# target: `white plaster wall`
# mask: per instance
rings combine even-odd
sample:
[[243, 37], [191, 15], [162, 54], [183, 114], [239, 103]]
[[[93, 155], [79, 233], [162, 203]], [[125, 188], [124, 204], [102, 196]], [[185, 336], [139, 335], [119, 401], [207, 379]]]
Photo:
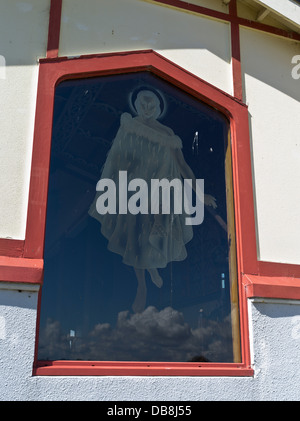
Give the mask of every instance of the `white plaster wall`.
[[37, 302], [37, 292], [35, 287], [1, 283], [0, 288], [0, 400], [20, 400], [24, 399], [29, 400], [35, 397], [31, 395], [32, 389], [29, 382], [31, 377], [35, 343], [36, 308]]
[[249, 302], [249, 309], [250, 329], [252, 348], [252, 358], [255, 375], [253, 387], [253, 395], [255, 399], [266, 400], [280, 400], [284, 401], [291, 400], [300, 401], [300, 368], [299, 364], [300, 358], [300, 302], [296, 300], [254, 299]]
[[100, 2], [96, 0], [64, 0], [62, 10], [62, 20], [59, 55], [66, 56], [135, 50], [152, 49], [184, 68], [232, 95], [232, 82], [230, 36], [230, 28], [228, 24], [139, 0], [104, 0]]
[[36, 320], [37, 291], [28, 286], [24, 291], [24, 285], [16, 285], [12, 291], [7, 284], [0, 284], [0, 401], [121, 401], [187, 401], [225, 401], [300, 400], [300, 370], [299, 366], [300, 354], [300, 302], [280, 300], [249, 300], [250, 331], [252, 355], [255, 372], [254, 377], [152, 377], [86, 376], [64, 377], [32, 376], [32, 367], [34, 355]]
[[24, 239], [27, 213], [29, 180], [32, 149], [33, 132], [38, 70], [38, 65], [37, 61], [39, 57], [45, 56], [48, 31], [48, 23], [50, 0], [29, 0], [25, 1], [7, 0], [0, 0], [0, 52], [3, 64], [0, 75], [0, 174], [0, 238]]
[[[300, 400], [299, 384], [300, 380], [300, 301], [249, 300], [249, 314], [252, 358], [255, 374], [253, 378], [229, 377], [32, 377], [34, 353], [38, 291], [32, 286], [0, 283], [0, 400], [153, 400]], [[298, 193], [300, 185], [299, 142], [299, 81], [291, 78], [291, 57], [300, 53], [298, 43], [243, 29], [241, 33], [243, 74], [245, 82], [245, 98], [249, 105], [251, 124], [257, 220], [260, 254], [262, 259], [299, 263], [298, 240], [300, 234]], [[134, 0], [107, 0], [100, 2], [93, 0], [64, 0], [60, 55], [71, 55], [121, 50], [152, 48], [213, 84], [228, 92], [232, 93], [230, 57], [229, 28], [226, 24]], [[0, 140], [0, 237], [24, 238], [25, 230], [37, 77], [37, 57], [45, 55], [48, 23], [49, 0], [30, 0], [23, 2], [12, 0], [0, 0], [0, 54], [6, 59], [5, 71], [0, 72], [1, 135]], [[131, 12], [129, 6], [135, 7], [135, 16]], [[116, 9], [122, 18], [115, 16]]]
[[291, 63], [293, 56], [300, 54], [300, 43], [288, 39], [284, 39], [268, 34], [243, 28], [241, 28], [241, 50], [242, 68], [244, 83], [244, 98], [249, 107], [250, 126], [253, 163], [254, 184], [259, 256], [260, 260], [300, 264], [299, 240], [300, 236], [300, 202], [299, 198], [300, 182], [300, 80], [292, 78], [292, 70], [295, 65]]

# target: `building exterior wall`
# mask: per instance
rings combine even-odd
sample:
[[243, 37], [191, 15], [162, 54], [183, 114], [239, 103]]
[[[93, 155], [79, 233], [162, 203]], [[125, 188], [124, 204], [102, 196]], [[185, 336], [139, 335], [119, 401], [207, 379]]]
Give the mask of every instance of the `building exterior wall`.
[[[299, 400], [300, 318], [300, 301], [259, 298], [248, 299], [250, 343], [254, 377], [133, 377], [111, 376], [56, 377], [32, 376], [35, 342], [38, 299], [38, 286], [28, 284], [1, 282], [0, 287], [0, 400], [236, 400]], [[242, 27], [240, 34], [244, 100], [249, 108], [256, 226], [259, 258], [269, 262], [300, 264], [298, 240], [300, 233], [299, 223], [300, 205], [297, 195], [300, 188], [299, 142], [300, 82], [291, 76], [292, 57], [300, 53], [300, 42]], [[151, 49], [227, 93], [233, 95], [230, 27], [228, 23], [138, 0], [110, 1], [86, 0], [63, 0], [59, 56], [72, 56], [110, 52]], [[38, 58], [46, 56], [50, 0], [29, 0], [25, 2], [0, 0], [0, 53], [5, 59], [5, 72], [0, 80], [0, 124], [2, 131], [0, 142], [0, 238], [25, 239], [38, 70]], [[215, 1], [215, 10], [225, 12], [222, 2]], [[194, 3], [208, 7], [208, 1]]]
[[[85, 54], [94, 54], [121, 51], [128, 51], [152, 49], [210, 83], [231, 94], [232, 90], [230, 36], [230, 29], [229, 24], [167, 8], [162, 8], [148, 2], [132, 0], [124, 0], [121, 4], [116, 0], [108, 2], [100, 2], [89, 0], [86, 5], [78, 0], [68, 0], [63, 2], [62, 11], [62, 22], [60, 40], [59, 56], [75, 56]], [[114, 13], [118, 8], [118, 14]]]
[[5, 73], [0, 80], [0, 107], [1, 147], [0, 151], [1, 163], [0, 192], [1, 197], [0, 206], [0, 238], [25, 239], [27, 208], [34, 121], [38, 74], [38, 59], [46, 54], [50, 0], [25, 2], [0, 0], [0, 25], [1, 29], [0, 54], [5, 58]]
[[299, 53], [299, 43], [285, 39], [279, 39], [272, 35], [241, 28], [241, 42], [242, 68], [244, 83], [244, 100], [249, 108], [253, 161], [253, 171], [255, 191], [257, 231], [259, 255], [260, 260], [299, 264], [299, 248], [298, 244], [299, 234], [300, 203], [294, 196], [295, 187], [300, 184], [299, 152], [300, 115], [300, 91], [299, 80], [293, 78], [291, 74], [292, 66], [291, 62], [292, 58]]
[[300, 328], [299, 301], [260, 299], [249, 301], [250, 319], [250, 333], [252, 346], [253, 362], [255, 373], [254, 377], [150, 377], [138, 376], [134, 377], [110, 376], [105, 377], [91, 376], [50, 377], [46, 376], [32, 376], [37, 302], [37, 292], [18, 284], [14, 290], [1, 288], [0, 293], [0, 380], [1, 400], [16, 401], [32, 400], [83, 401], [160, 401], [185, 401], [214, 400], [223, 401], [300, 400], [299, 384], [300, 376], [299, 360], [300, 356]]

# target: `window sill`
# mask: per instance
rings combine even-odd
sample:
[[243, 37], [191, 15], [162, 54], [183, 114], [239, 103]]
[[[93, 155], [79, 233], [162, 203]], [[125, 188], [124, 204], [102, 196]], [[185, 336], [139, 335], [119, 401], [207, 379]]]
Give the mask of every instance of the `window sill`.
[[269, 276], [247, 275], [243, 275], [243, 284], [245, 288], [247, 298], [261, 297], [264, 298], [274, 298], [287, 299], [300, 300], [300, 279], [295, 277], [285, 276]]
[[43, 259], [31, 259], [27, 258], [17, 257], [0, 256], [0, 281], [5, 282], [30, 283], [28, 284], [42, 284], [43, 276], [43, 266], [44, 264]]
[[248, 377], [253, 376], [255, 370], [242, 364], [228, 363], [179, 363], [143, 362], [113, 362], [73, 361], [39, 361], [33, 372], [33, 376], [229, 376]]

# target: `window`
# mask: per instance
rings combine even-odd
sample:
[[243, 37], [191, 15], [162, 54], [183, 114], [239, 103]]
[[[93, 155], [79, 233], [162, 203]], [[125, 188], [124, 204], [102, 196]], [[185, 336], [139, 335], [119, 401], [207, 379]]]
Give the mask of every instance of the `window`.
[[[166, 374], [184, 374], [201, 375], [199, 367], [226, 369], [238, 368], [240, 376], [245, 373], [245, 337], [240, 327], [244, 313], [240, 311], [239, 260], [234, 213], [235, 209], [231, 138], [236, 136], [238, 124], [233, 120], [232, 110], [243, 106], [236, 101], [230, 106], [232, 99], [161, 59], [158, 61], [173, 68], [172, 77], [159, 70], [161, 64], [133, 66], [129, 58], [127, 68], [114, 64], [115, 56], [96, 57], [95, 68], [87, 57], [85, 71], [79, 69], [81, 60], [76, 65], [76, 72], [65, 72], [65, 60], [51, 61], [55, 86], [43, 99], [53, 105], [53, 115], [47, 117], [48, 132], [47, 153], [51, 157], [48, 176], [47, 216], [41, 223], [42, 229], [29, 246], [33, 247], [36, 237], [45, 235], [44, 256], [45, 267], [40, 310], [36, 373], [43, 374], [50, 367], [52, 375], [77, 364], [77, 374], [97, 366], [93, 374], [134, 373], [164, 374], [163, 368], [168, 367]], [[150, 52], [136, 55], [139, 62], [145, 57], [158, 57]], [[198, 195], [193, 194], [185, 180], [192, 180]], [[156, 183], [165, 179], [162, 195]], [[222, 106], [214, 101], [216, 96], [222, 96]], [[44, 83], [50, 82], [41, 68]], [[46, 59], [43, 64], [50, 70], [49, 63]], [[191, 77], [190, 84], [181, 82]], [[203, 189], [205, 207], [201, 201]], [[107, 58], [110, 66], [104, 68]]]

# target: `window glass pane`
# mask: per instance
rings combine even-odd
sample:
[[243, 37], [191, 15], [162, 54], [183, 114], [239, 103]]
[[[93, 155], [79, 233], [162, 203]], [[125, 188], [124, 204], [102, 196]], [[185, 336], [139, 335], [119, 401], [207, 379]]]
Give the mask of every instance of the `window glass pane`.
[[[219, 112], [149, 72], [134, 73], [64, 81], [56, 87], [55, 98], [45, 244], [45, 269], [41, 309], [38, 360], [158, 361], [177, 362], [203, 361], [220, 362], [239, 362], [239, 345], [236, 286], [230, 152], [228, 145], [229, 122]], [[198, 186], [204, 180], [205, 206], [194, 193], [190, 201], [190, 191], [183, 179], [198, 179]], [[157, 195], [156, 180], [163, 180], [175, 185], [165, 184], [162, 196]], [[196, 213], [190, 215], [192, 205]]]

